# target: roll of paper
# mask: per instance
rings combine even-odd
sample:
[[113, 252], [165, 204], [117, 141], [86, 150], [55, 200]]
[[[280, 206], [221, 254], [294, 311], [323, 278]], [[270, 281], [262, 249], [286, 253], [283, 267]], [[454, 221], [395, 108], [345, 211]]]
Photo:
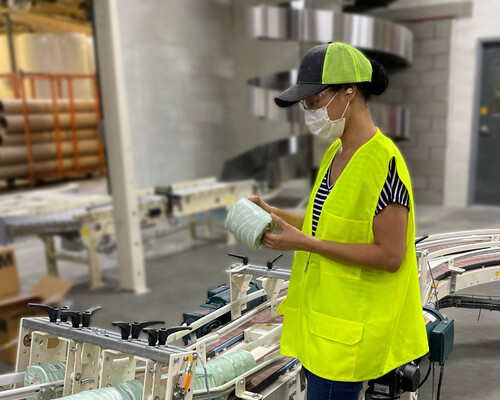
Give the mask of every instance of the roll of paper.
[[276, 224], [268, 213], [247, 198], [243, 198], [236, 202], [227, 215], [224, 225], [225, 229], [235, 235], [239, 240], [255, 250], [258, 250], [261, 246], [261, 239], [265, 231], [275, 232]]
[[[36, 385], [53, 382], [60, 380], [63, 380], [65, 376], [66, 362], [59, 362], [55, 363], [47, 364], [42, 364], [30, 366], [26, 367], [26, 372], [24, 378], [24, 386]], [[60, 390], [54, 394], [57, 399], [62, 396], [62, 390]], [[31, 396], [26, 400], [37, 400], [37, 396]]]

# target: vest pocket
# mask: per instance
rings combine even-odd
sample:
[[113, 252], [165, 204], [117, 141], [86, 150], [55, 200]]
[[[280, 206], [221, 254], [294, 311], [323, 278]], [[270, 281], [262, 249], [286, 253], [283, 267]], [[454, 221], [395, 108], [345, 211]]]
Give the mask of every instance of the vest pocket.
[[309, 328], [312, 334], [332, 341], [341, 343], [350, 346], [354, 345], [360, 342], [362, 337], [364, 325], [363, 323], [333, 317], [311, 310], [310, 313], [309, 324]]
[[308, 354], [310, 365], [316, 365], [317, 374], [328, 379], [339, 380], [354, 380], [354, 372], [358, 359], [358, 353], [364, 329], [364, 324], [358, 322], [336, 318], [310, 310], [309, 327], [311, 335], [309, 342], [309, 354]]
[[[325, 240], [342, 243], [368, 243], [370, 225], [370, 221], [352, 220], [340, 217], [323, 210], [320, 219], [320, 223], [316, 237]], [[361, 268], [355, 264], [334, 260], [324, 257], [320, 257], [320, 274], [330, 275], [359, 280], [361, 273]]]

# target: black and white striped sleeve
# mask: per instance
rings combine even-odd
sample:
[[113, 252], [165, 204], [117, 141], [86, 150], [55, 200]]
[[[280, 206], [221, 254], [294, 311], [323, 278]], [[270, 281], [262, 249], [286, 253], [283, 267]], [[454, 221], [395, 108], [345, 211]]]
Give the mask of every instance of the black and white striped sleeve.
[[396, 166], [395, 158], [393, 158], [390, 163], [389, 167], [389, 171], [388, 175], [381, 192], [375, 213], [376, 216], [381, 210], [387, 206], [392, 203], [397, 203], [401, 204], [409, 209], [409, 196], [408, 191], [406, 187], [400, 179], [397, 173]]

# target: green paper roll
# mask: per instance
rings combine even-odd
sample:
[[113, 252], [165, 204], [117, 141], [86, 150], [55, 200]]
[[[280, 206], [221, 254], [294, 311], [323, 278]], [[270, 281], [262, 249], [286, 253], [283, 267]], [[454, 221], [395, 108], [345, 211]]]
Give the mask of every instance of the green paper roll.
[[[207, 362], [206, 365], [209, 388], [220, 386], [232, 380], [250, 370], [257, 365], [255, 360], [251, 353], [245, 350], [237, 350], [235, 351], [221, 356], [214, 360]], [[197, 365], [195, 372], [195, 376], [193, 384], [194, 390], [206, 389], [203, 366]], [[214, 398], [214, 400], [223, 400], [227, 399], [228, 395], [224, 395]]]
[[[35, 365], [27, 367], [24, 378], [24, 386], [36, 385], [58, 381], [64, 379], [65, 375], [66, 362], [58, 362], [56, 363]], [[56, 393], [55, 397], [58, 398], [62, 396], [62, 388]], [[27, 397], [27, 400], [36, 400], [37, 396]]]
[[236, 236], [242, 242], [257, 251], [261, 246], [261, 239], [266, 230], [274, 232], [276, 224], [268, 213], [247, 198], [242, 198], [236, 202], [229, 212], [224, 223], [224, 228]]
[[93, 390], [89, 390], [75, 394], [76, 395], [67, 396], [62, 399], [67, 400], [141, 400], [143, 392], [143, 380], [133, 380], [135, 381], [130, 381], [114, 386]]

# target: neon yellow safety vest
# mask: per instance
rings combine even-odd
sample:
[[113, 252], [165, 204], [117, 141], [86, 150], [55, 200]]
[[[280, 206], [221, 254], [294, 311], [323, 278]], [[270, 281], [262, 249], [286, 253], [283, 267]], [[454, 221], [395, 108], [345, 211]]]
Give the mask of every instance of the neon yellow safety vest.
[[[403, 158], [393, 142], [377, 130], [376, 134], [356, 151], [332, 189], [323, 206], [316, 230], [315, 238], [344, 243], [375, 243], [372, 227], [377, 202], [388, 173], [390, 160], [395, 157], [397, 173], [409, 192], [409, 210], [405, 257], [397, 273], [391, 273], [334, 260], [312, 253], [296, 251], [286, 300], [280, 304], [278, 312], [285, 315], [281, 340], [281, 354], [296, 357], [311, 372], [325, 379], [344, 381], [362, 381], [376, 378], [407, 362], [417, 359], [429, 351], [420, 297], [414, 240], [415, 236], [414, 209], [410, 178]], [[317, 179], [310, 197], [302, 231], [311, 236], [314, 197], [329, 166], [341, 143], [338, 139], [327, 151], [320, 166]]]

